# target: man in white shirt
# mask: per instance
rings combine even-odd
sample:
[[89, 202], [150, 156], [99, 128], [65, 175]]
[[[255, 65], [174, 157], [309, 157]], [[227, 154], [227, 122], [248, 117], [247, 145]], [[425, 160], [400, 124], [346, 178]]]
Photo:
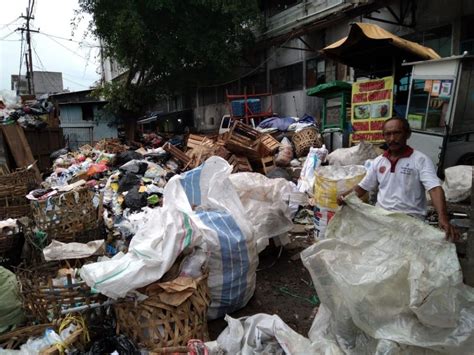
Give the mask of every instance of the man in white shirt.
[[444, 230], [449, 241], [458, 239], [458, 231], [449, 223], [444, 192], [437, 177], [434, 165], [426, 155], [409, 147], [407, 141], [412, 131], [406, 119], [395, 117], [384, 122], [383, 131], [384, 138], [388, 148], [384, 154], [376, 158], [368, 170], [364, 179], [351, 190], [339, 196], [338, 203], [343, 204], [344, 196], [353, 191], [360, 197], [369, 191], [375, 190], [378, 185], [377, 205], [387, 210], [401, 212], [423, 219], [426, 214], [426, 199], [425, 191], [429, 192], [433, 205], [438, 213], [439, 227]]

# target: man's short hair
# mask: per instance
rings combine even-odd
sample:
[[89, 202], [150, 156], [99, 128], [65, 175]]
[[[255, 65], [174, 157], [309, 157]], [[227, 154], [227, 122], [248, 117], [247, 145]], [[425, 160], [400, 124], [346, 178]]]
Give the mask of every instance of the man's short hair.
[[396, 120], [400, 121], [402, 124], [403, 129], [408, 133], [411, 133], [411, 128], [409, 124], [408, 120], [405, 119], [401, 117], [395, 116], [384, 121], [383, 125], [382, 130], [384, 130], [386, 123], [391, 121]]

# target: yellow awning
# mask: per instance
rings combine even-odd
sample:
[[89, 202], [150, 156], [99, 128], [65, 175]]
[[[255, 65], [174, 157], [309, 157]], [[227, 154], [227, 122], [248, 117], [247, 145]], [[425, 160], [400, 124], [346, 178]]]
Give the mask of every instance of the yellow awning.
[[[350, 31], [348, 36], [337, 41], [321, 50], [324, 55], [336, 61], [355, 67], [367, 68], [376, 66], [387, 65], [392, 65], [392, 59], [394, 58], [399, 61], [405, 60], [409, 61], [422, 60], [439, 59], [440, 57], [433, 49], [423, 46], [417, 43], [403, 39], [389, 32], [374, 24], [362, 23], [355, 23], [351, 25]], [[380, 63], [381, 60], [386, 63]]]

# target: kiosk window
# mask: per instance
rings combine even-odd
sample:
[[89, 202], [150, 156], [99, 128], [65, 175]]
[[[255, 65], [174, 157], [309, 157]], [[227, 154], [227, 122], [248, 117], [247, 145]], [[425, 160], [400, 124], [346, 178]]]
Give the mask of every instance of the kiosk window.
[[444, 133], [446, 124], [445, 121], [453, 88], [453, 80], [424, 80], [416, 79], [412, 81], [412, 88], [407, 117], [412, 129], [418, 130], [429, 131], [437, 133]]

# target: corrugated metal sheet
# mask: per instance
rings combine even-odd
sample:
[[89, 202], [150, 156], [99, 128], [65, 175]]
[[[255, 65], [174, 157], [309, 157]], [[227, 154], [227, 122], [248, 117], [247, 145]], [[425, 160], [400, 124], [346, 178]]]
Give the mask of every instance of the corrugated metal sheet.
[[93, 143], [93, 127], [64, 127], [63, 129], [64, 137], [70, 149], [74, 150], [83, 145], [87, 144], [92, 145]]

